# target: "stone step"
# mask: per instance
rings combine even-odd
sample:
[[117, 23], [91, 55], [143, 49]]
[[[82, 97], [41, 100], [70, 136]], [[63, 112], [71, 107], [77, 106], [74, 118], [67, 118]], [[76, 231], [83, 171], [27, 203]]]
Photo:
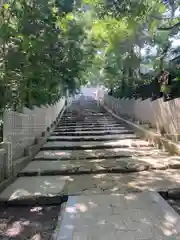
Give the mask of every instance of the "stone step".
[[106, 119], [96, 118], [98, 119], [92, 118], [93, 119], [89, 118], [83, 118], [82, 120], [78, 117], [76, 118], [73, 119], [73, 118], [66, 119], [68, 118], [64, 119], [61, 119], [61, 122], [68, 123], [74, 122], [78, 122], [83, 123], [83, 122], [90, 123], [94, 122], [95, 123], [100, 122], [104, 122], [109, 123], [107, 122], [111, 123], [110, 122], [116, 123], [117, 122], [113, 119]]
[[64, 160], [75, 159], [82, 160], [87, 159], [102, 158], [106, 157], [106, 158], [125, 157], [131, 157], [131, 153], [126, 152], [128, 151], [124, 151], [121, 149], [117, 150], [115, 153], [112, 151], [104, 151], [100, 149], [98, 150], [92, 150], [88, 151], [78, 150], [67, 150], [63, 151], [59, 150], [48, 150], [40, 151], [34, 158], [34, 160], [40, 160], [38, 161], [45, 160]]
[[[91, 109], [83, 109], [83, 111], [87, 113], [89, 115], [93, 114], [94, 115], [102, 115], [103, 113], [103, 116], [111, 116], [109, 113], [100, 111], [96, 109], [97, 110]], [[69, 116], [77, 114], [74, 112], [78, 110], [79, 110], [79, 106], [78, 108], [73, 108], [69, 111], [64, 113], [65, 116]]]
[[[92, 115], [87, 112], [83, 112], [82, 110], [82, 114], [86, 116], [85, 117], [89, 118], [90, 119], [112, 119], [114, 118], [110, 115], [98, 115], [92, 114]], [[78, 115], [78, 113], [77, 113], [67, 116], [66, 115], [62, 116], [62, 119], [67, 119], [70, 118], [68, 119], [72, 118], [76, 119]]]
[[122, 135], [112, 135], [96, 136], [61, 136], [63, 137], [59, 136], [51, 136], [46, 140], [49, 141], [106, 141], [118, 139], [130, 139], [128, 138], [135, 139], [139, 139], [139, 137], [138, 137], [134, 134], [128, 134], [124, 135], [120, 134]]
[[123, 129], [126, 127], [127, 129], [127, 126], [125, 125], [113, 125], [115, 124], [110, 125], [104, 124], [106, 125], [100, 124], [84, 124], [80, 125], [78, 124], [76, 125], [69, 125], [71, 126], [65, 125], [57, 125], [56, 128], [59, 129], [67, 129], [71, 130], [72, 128], [72, 130], [77, 129], [88, 128], [86, 129], [90, 128], [93, 129], [91, 128], [95, 129], [94, 128], [101, 130], [106, 129], [112, 129], [114, 130], [120, 128], [120, 129], [124, 128]]
[[162, 240], [179, 239], [180, 233], [179, 225], [180, 217], [165, 201], [158, 193], [152, 192], [145, 192], [141, 193], [136, 193], [109, 195], [107, 195], [72, 196], [68, 198], [68, 201], [62, 217], [60, 219], [60, 226], [55, 234], [57, 239], [66, 239], [71, 240], [80, 239], [84, 240], [89, 238], [94, 240], [99, 239], [123, 240], [128, 239], [141, 240]]
[[145, 191], [165, 191], [176, 188], [179, 188], [179, 169], [169, 169], [164, 171], [160, 170], [143, 171], [139, 172], [130, 173], [124, 174], [116, 173], [94, 174], [72, 175], [66, 176], [68, 184], [65, 190], [65, 195], [71, 196], [86, 195], [86, 196], [93, 195], [107, 194], [112, 195], [117, 195], [130, 192], [131, 193], [135, 193]]
[[34, 158], [34, 160], [61, 160], [80, 159], [82, 160], [87, 159], [114, 158], [119, 157], [117, 158], [125, 157], [138, 156], [136, 157], [142, 156], [146, 156], [157, 157], [157, 155], [161, 155], [164, 159], [165, 158], [169, 157], [169, 154], [167, 152], [163, 152], [159, 149], [158, 149], [151, 147], [140, 147], [142, 148], [136, 147], [130, 147], [132, 148], [121, 149], [123, 148], [105, 149], [99, 149], [79, 150], [44, 150], [39, 152]]
[[77, 123], [78, 124], [67, 126], [68, 125], [63, 125], [59, 124], [56, 126], [58, 129], [62, 129], [66, 128], [71, 129], [77, 128], [76, 129], [84, 127], [82, 128], [90, 128], [88, 127], [93, 128], [91, 127], [96, 128], [108, 128], [108, 129], [120, 127], [124, 127], [126, 125], [124, 124], [111, 124], [107, 125], [97, 124], [83, 124], [81, 125]]
[[128, 173], [145, 171], [150, 170], [161, 170], [172, 169], [177, 168], [175, 169], [180, 169], [180, 163], [179, 159], [174, 159], [170, 157], [165, 159], [160, 156], [154, 157], [148, 156], [150, 157], [137, 156], [139, 157], [131, 157], [102, 159], [80, 160], [77, 159], [65, 161], [61, 160], [57, 161], [51, 161], [53, 160], [47, 161], [34, 161], [28, 164], [17, 176], [38, 176], [43, 175], [47, 176], [52, 175], [70, 175], [68, 174], [74, 175], [87, 174], [120, 173]]
[[[91, 121], [116, 121], [114, 120], [116, 119], [111, 116], [103, 117], [105, 116], [96, 116], [98, 117], [93, 116], [89, 116], [89, 115], [84, 113], [84, 116], [82, 116], [84, 118], [84, 120]], [[83, 119], [81, 120], [80, 116], [81, 118], [81, 116], [77, 115], [70, 117], [62, 117], [61, 120], [64, 121], [76, 121], [78, 119], [80, 121], [83, 121]]]
[[[82, 113], [84, 117], [88, 118], [89, 119], [106, 119], [110, 120], [114, 119], [113, 116], [109, 115], [92, 115], [87, 112], [83, 112], [83, 109], [80, 113], [80, 114]], [[62, 118], [63, 119], [74, 119], [72, 118], [77, 119], [75, 118], [79, 117], [79, 113], [77, 113], [67, 116], [63, 115]]]
[[[87, 115], [90, 117], [95, 117], [96, 118], [97, 117], [102, 118], [100, 117], [104, 118], [107, 117], [111, 117], [111, 118], [113, 117], [109, 114], [99, 113], [101, 114], [97, 113], [93, 113], [87, 112]], [[62, 119], [66, 118], [77, 117], [73, 114], [64, 114], [62, 117]]]
[[3, 191], [0, 194], [0, 204], [17, 205], [28, 205], [45, 204], [50, 205], [55, 204], [59, 204], [62, 202], [63, 198], [63, 194], [66, 183], [66, 179], [60, 176], [37, 176], [35, 177], [22, 177], [18, 178]]
[[108, 126], [100, 127], [92, 127], [94, 126], [84, 127], [82, 125], [81, 129], [80, 127], [76, 128], [77, 127], [73, 128], [70, 128], [70, 130], [67, 126], [67, 128], [61, 128], [57, 127], [53, 130], [56, 132], [61, 132], [78, 131], [76, 132], [84, 131], [88, 131], [88, 132], [92, 131], [93, 128], [93, 131], [99, 131], [114, 130], [126, 130], [124, 129], [128, 130], [127, 129], [126, 127], [111, 127], [109, 128]]
[[[96, 116], [98, 117], [93, 116], [89, 116], [88, 113], [84, 113], [84, 119], [93, 121], [93, 120], [96, 121], [100, 120], [101, 121], [107, 121], [105, 120], [111, 121], [115, 121], [116, 119], [112, 116]], [[69, 120], [67, 121], [79, 119], [81, 121], [83, 120], [81, 120], [79, 115], [73, 115], [75, 116], [64, 117], [60, 118], [64, 121], [66, 121]]]
[[103, 143], [102, 141], [90, 142], [86, 141], [82, 142], [70, 142], [58, 141], [48, 142], [43, 145], [41, 149], [42, 150], [48, 150], [69, 149], [73, 150], [74, 149], [100, 149], [119, 148], [138, 147], [148, 146], [152, 146], [154, 145], [150, 145], [148, 142], [141, 140], [127, 139], [125, 140], [118, 140], [110, 141]]
[[[103, 173], [126, 173], [146, 170], [150, 168], [150, 165], [143, 163], [145, 164], [138, 165], [132, 162], [131, 159], [117, 161], [117, 159], [108, 159], [108, 161], [104, 159], [99, 160], [99, 163], [97, 159], [95, 160], [88, 160], [84, 161], [80, 160], [62, 161], [63, 160], [57, 161], [34, 161], [32, 162], [17, 175], [20, 176], [38, 176], [65, 175], [69, 175], [69, 174], [73, 175]], [[131, 164], [127, 162], [131, 160]]]
[[[88, 112], [86, 113], [85, 113], [88, 118], [103, 119], [110, 118], [108, 119], [112, 119], [114, 118], [110, 115], [100, 114], [102, 115], [96, 114], [89, 114]], [[73, 114], [71, 115], [63, 115], [62, 118], [63, 119], [77, 118], [77, 115]]]
[[135, 132], [131, 130], [107, 130], [109, 129], [102, 131], [104, 130], [98, 131], [93, 131], [93, 128], [92, 131], [72, 131], [66, 132], [68, 131], [60, 132], [52, 132], [51, 136], [57, 136], [57, 135], [61, 136], [65, 135], [66, 136], [86, 136], [90, 135], [97, 136], [112, 135], [116, 134], [120, 135], [118, 134], [132, 134]]
[[117, 162], [117, 159], [111, 159], [105, 160], [101, 159], [101, 160], [88, 160], [84, 161], [80, 160], [62, 161], [63, 160], [57, 161], [34, 161], [32, 162], [17, 175], [20, 176], [42, 176], [63, 175], [70, 175], [68, 174], [75, 175], [86, 174], [111, 173], [126, 173], [147, 170], [149, 167], [149, 165], [144, 163], [144, 164], [139, 165], [135, 164], [134, 165], [126, 162], [132, 160], [130, 159], [124, 162], [123, 159]]
[[[95, 117], [105, 118], [107, 117], [112, 118], [112, 115], [107, 113], [103, 113], [93, 112], [89, 110], [85, 110], [84, 112], [84, 109], [80, 111], [82, 112], [88, 116], [90, 117], [94, 117], [97, 118]], [[67, 113], [63, 114], [62, 118], [71, 117], [76, 117], [78, 113], [77, 114], [77, 110], [80, 110], [78, 109], [75, 110], [70, 113], [66, 114]]]
[[118, 123], [112, 120], [113, 121], [106, 121], [102, 120], [104, 121], [99, 120], [95, 121], [96, 120], [85, 120], [79, 121], [78, 119], [75, 121], [71, 121], [73, 120], [67, 121], [60, 121], [59, 125], [60, 124], [65, 125], [77, 125], [75, 124], [82, 125], [89, 125], [93, 124], [93, 125], [97, 124], [106, 125], [110, 124], [112, 125]]
[[80, 123], [78, 120], [77, 122], [71, 123], [64, 122], [66, 123], [58, 122], [60, 123], [56, 126], [63, 126], [61, 127], [66, 126], [70, 127], [77, 126], [87, 126], [92, 125], [97, 126], [95, 125], [100, 126], [98, 125], [106, 126], [108, 125], [113, 126], [120, 125], [118, 126], [123, 126], [126, 124], [120, 123], [115, 123], [117, 122], [110, 123], [106, 124], [108, 123], [94, 122], [93, 121], [86, 123], [88, 122], [84, 122], [86, 121]]

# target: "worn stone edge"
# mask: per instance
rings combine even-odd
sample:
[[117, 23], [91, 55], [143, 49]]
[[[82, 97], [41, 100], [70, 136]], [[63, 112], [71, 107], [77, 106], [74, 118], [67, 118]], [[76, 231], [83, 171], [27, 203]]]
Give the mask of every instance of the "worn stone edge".
[[23, 198], [11, 200], [1, 198], [0, 201], [0, 207], [7, 206], [5, 207], [10, 206], [16, 207], [23, 206], [34, 206], [38, 204], [39, 205], [47, 205], [45, 206], [52, 205], [59, 205], [64, 202], [65, 195], [64, 190], [59, 194], [57, 194], [52, 197], [53, 196], [40, 196]]
[[115, 113], [105, 106], [102, 107], [111, 114], [117, 119], [122, 121], [129, 125], [139, 136], [144, 138], [152, 142], [160, 148], [160, 147], [164, 147], [166, 150], [172, 154], [176, 154], [180, 155], [180, 147], [174, 142], [170, 140], [166, 139], [160, 135], [144, 128], [143, 127], [132, 122], [121, 117], [116, 115]]
[[[52, 240], [71, 240], [73, 237], [73, 232], [74, 228], [73, 223], [73, 213], [71, 213], [71, 214], [66, 211], [66, 209], [76, 207], [74, 206], [77, 202], [77, 197], [75, 196], [67, 198], [69, 199], [64, 209], [64, 211], [61, 211], [62, 216], [59, 220], [57, 224], [57, 227], [54, 232]], [[72, 226], [70, 228], [66, 227], [68, 226]]]
[[68, 201], [64, 202], [60, 205], [60, 210], [58, 216], [57, 224], [54, 231], [53, 232], [51, 236], [50, 240], [56, 240], [58, 236], [61, 226], [63, 218], [63, 214], [64, 215], [67, 203], [67, 202]]
[[[168, 218], [167, 220], [169, 220], [169, 218], [173, 218], [171, 219], [176, 220], [174, 224], [174, 226], [177, 232], [177, 234], [180, 234], [180, 216], [168, 203], [158, 192], [150, 191], [151, 199], [152, 197], [153, 202], [157, 203], [159, 207], [162, 211], [165, 217], [165, 219]], [[176, 236], [173, 237], [176, 239]]]
[[56, 126], [59, 122], [67, 106], [65, 105], [60, 112], [53, 124], [51, 124], [51, 126], [47, 128], [46, 132], [42, 133], [42, 137], [36, 140], [37, 144], [30, 146], [25, 149], [25, 153], [26, 155], [14, 161], [13, 166], [13, 174], [7, 179], [6, 179], [0, 183], [0, 192], [1, 192], [10, 184], [16, 179], [19, 172], [27, 165], [40, 150], [40, 149], [42, 146], [47, 140], [47, 139], [51, 134]]
[[180, 169], [180, 163], [179, 165], [175, 164], [174, 165], [172, 164], [161, 166], [152, 166], [149, 164], [143, 164], [143, 163], [138, 166], [133, 166], [127, 167], [129, 166], [121, 167], [108, 167], [104, 168], [102, 167], [98, 169], [90, 167], [88, 170], [88, 168], [84, 169], [79, 169], [75, 167], [59, 170], [43, 170], [40, 172], [39, 170], [35, 171], [22, 171], [18, 173], [18, 177], [23, 177], [40, 176], [44, 176], [61, 175], [65, 176], [70, 174], [71, 175], [77, 175], [92, 174], [96, 174], [115, 173], [119, 173], [124, 174], [140, 172], [147, 171], [161, 170], [176, 169]]

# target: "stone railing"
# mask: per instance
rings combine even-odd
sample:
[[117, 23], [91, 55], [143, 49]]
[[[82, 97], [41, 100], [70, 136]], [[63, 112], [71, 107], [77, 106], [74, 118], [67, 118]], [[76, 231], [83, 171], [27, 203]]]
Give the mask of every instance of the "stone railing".
[[148, 124], [153, 128], [155, 128], [158, 133], [163, 130], [167, 135], [171, 136], [175, 136], [180, 135], [180, 99], [176, 99], [166, 102], [161, 99], [155, 100], [157, 101], [152, 101], [149, 99], [143, 101], [131, 99], [131, 100], [126, 99], [124, 100], [115, 98], [111, 96], [100, 94], [104, 96], [101, 101], [102, 106], [104, 104], [107, 108], [113, 111], [116, 115], [123, 116], [131, 118], [136, 121], [141, 123]]
[[[27, 108], [24, 108], [22, 113], [11, 111], [5, 111], [4, 114], [3, 137], [3, 141], [0, 145], [0, 182], [7, 178], [12, 172], [13, 164], [17, 161], [25, 156], [27, 151], [30, 146], [33, 146], [39, 141], [37, 140], [44, 137], [47, 131], [48, 133], [59, 117], [63, 110], [65, 106], [65, 98], [62, 98], [59, 102], [54, 105], [50, 106], [35, 107], [31, 110]], [[67, 103], [70, 104], [70, 102]]]

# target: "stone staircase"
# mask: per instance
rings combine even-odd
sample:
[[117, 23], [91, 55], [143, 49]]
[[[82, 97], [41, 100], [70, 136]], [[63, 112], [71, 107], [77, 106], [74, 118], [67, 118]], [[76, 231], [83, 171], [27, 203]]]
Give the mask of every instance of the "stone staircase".
[[[154, 193], [152, 194], [138, 193], [147, 190], [159, 190], [176, 187], [180, 181], [174, 181], [173, 177], [179, 173], [174, 169], [179, 163], [179, 157], [175, 156], [169, 156], [168, 153], [156, 148], [150, 143], [141, 139], [123, 122], [118, 121], [96, 104], [95, 100], [90, 98], [85, 100], [83, 97], [71, 104], [64, 114], [61, 120], [43, 146], [40, 151], [24, 169], [18, 174], [18, 178], [0, 194], [0, 203], [10, 206], [15, 206], [18, 210], [20, 206], [53, 205], [60, 205], [64, 202], [68, 201], [64, 213], [61, 211], [62, 218], [61, 224], [55, 234], [54, 239], [78, 240], [95, 239], [139, 239], [138, 232], [139, 225], [131, 233], [131, 227], [124, 222], [127, 217], [123, 214], [131, 215], [130, 224], [134, 224], [133, 223], [136, 212], [129, 213], [132, 209], [126, 199], [134, 199], [134, 209], [140, 209], [142, 206], [142, 217], [148, 217], [148, 213], [152, 211], [153, 214], [152, 219], [156, 218], [156, 207], [152, 204], [155, 198], [157, 204], [162, 203], [162, 198]], [[149, 233], [149, 238], [140, 238], [143, 239], [166, 239], [162, 233], [157, 232], [157, 237]], [[149, 229], [144, 222], [142, 225], [142, 234], [144, 237]], [[78, 230], [74, 232], [74, 227], [68, 230], [67, 225], [76, 226]], [[100, 230], [95, 226], [93, 222], [97, 223], [104, 222], [99, 225]], [[77, 220], [76, 225], [72, 219], [72, 216]], [[163, 213], [158, 212], [163, 219]], [[131, 238], [133, 234], [137, 235], [137, 237]], [[158, 224], [159, 219], [153, 224]], [[115, 221], [113, 227], [111, 221]], [[111, 219], [106, 223], [107, 219]], [[122, 229], [130, 229], [127, 231]], [[98, 233], [95, 234], [96, 229]]]
[[[60, 122], [42, 147], [40, 151], [24, 169], [19, 173], [16, 181], [14, 182], [1, 193], [0, 198], [0, 203], [16, 204], [21, 204], [41, 202], [61, 201], [62, 196], [67, 196], [78, 193], [84, 194], [88, 191], [94, 193], [95, 182], [91, 180], [83, 182], [77, 186], [76, 182], [85, 177], [88, 179], [98, 174], [107, 174], [103, 177], [111, 178], [111, 184], [108, 180], [107, 186], [97, 187], [97, 193], [104, 193], [106, 188], [109, 190], [112, 185], [113, 173], [122, 178], [128, 179], [129, 173], [138, 174], [148, 173], [153, 170], [163, 170], [176, 168], [179, 163], [179, 158], [176, 156], [169, 156], [168, 153], [156, 148], [148, 142], [139, 138], [129, 127], [122, 122], [116, 120], [108, 113], [101, 108], [97, 107], [95, 100], [91, 99], [85, 100], [80, 98], [79, 101], [75, 101], [65, 112]], [[134, 191], [138, 191], [138, 187], [130, 188], [126, 185], [126, 190]], [[74, 175], [74, 181], [68, 180]], [[89, 190], [89, 181], [92, 186]], [[126, 175], [117, 175], [125, 173]], [[118, 186], [117, 192], [120, 190]], [[121, 193], [123, 188], [121, 186]]]

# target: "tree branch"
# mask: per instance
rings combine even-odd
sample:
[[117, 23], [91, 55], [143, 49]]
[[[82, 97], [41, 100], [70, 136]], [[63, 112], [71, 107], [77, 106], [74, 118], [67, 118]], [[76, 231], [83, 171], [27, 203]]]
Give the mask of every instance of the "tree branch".
[[180, 22], [179, 22], [175, 24], [174, 25], [169, 27], [166, 27], [162, 28], [164, 27], [159, 27], [158, 30], [162, 30], [166, 31], [175, 29], [176, 28], [180, 27]]
[[172, 62], [178, 59], [180, 59], [180, 55], [179, 55], [174, 58], [170, 60]]
[[173, 18], [171, 17], [165, 17], [153, 15], [151, 17], [157, 20], [171, 20]]

